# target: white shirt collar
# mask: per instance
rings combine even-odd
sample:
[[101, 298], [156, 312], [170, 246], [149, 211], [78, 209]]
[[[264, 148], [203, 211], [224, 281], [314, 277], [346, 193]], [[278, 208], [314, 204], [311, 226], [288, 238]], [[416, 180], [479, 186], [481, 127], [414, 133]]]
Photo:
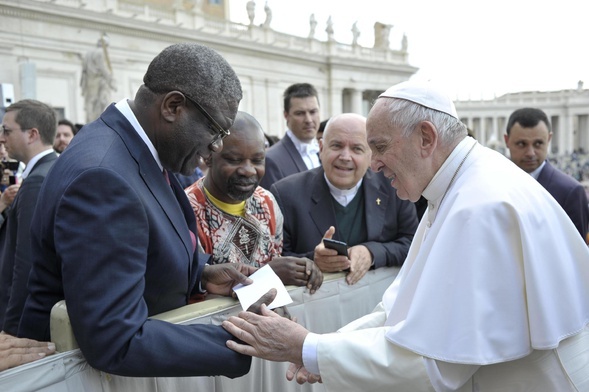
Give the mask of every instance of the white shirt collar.
[[325, 173], [324, 172], [324, 177], [329, 188], [331, 194], [336, 201], [340, 204], [345, 207], [353, 200], [357, 193], [362, 183], [363, 179], [362, 177], [359, 182], [353, 187], [349, 189], [345, 189], [343, 190], [336, 187], [329, 181]]
[[320, 152], [318, 141], [314, 138], [308, 143], [303, 142], [295, 136], [293, 132], [289, 129], [287, 129], [286, 134], [293, 142], [296, 148], [302, 156], [306, 155], [317, 154]]
[[117, 102], [115, 106], [131, 124], [137, 133], [141, 138], [147, 146], [155, 160], [161, 171], [163, 171], [163, 167], [160, 161], [158, 153], [151, 141], [142, 127], [128, 104], [127, 99], [124, 99], [118, 102]]
[[52, 147], [48, 147], [48, 149], [41, 152], [36, 155], [29, 161], [24, 170], [21, 176], [23, 180], [29, 175], [32, 169], [39, 160], [43, 157], [50, 154], [50, 153], [54, 151]]
[[543, 161], [541, 165], [536, 169], [530, 173], [529, 173], [534, 179], [538, 180], [538, 178], [540, 174], [546, 163], [546, 159], [545, 161]]

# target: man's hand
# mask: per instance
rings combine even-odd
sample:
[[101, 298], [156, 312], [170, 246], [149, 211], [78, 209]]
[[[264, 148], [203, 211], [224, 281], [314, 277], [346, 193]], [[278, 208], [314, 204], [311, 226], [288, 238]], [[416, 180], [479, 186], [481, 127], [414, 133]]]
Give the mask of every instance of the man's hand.
[[274, 301], [275, 298], [277, 294], [277, 290], [273, 288], [272, 288], [257, 301], [248, 308], [247, 311], [261, 315], [262, 304], [266, 305], [267, 306]]
[[349, 252], [351, 263], [349, 272], [346, 276], [346, 280], [349, 285], [352, 285], [358, 282], [366, 273], [370, 268], [372, 264], [372, 255], [366, 246], [362, 245], [357, 245], [349, 248]]
[[20, 186], [20, 184], [14, 184], [7, 187], [0, 197], [0, 212], [1, 212], [5, 209], [11, 205], [17, 193]]
[[55, 344], [50, 342], [41, 342], [29, 339], [19, 338], [4, 333], [0, 333], [0, 371], [34, 361], [55, 353]]
[[238, 316], [231, 316], [222, 323], [223, 328], [240, 340], [247, 344], [241, 344], [232, 340], [226, 341], [227, 347], [239, 353], [274, 361], [289, 361], [295, 363], [302, 363], [302, 348], [304, 340], [309, 332], [303, 327], [269, 310], [262, 304], [261, 315], [248, 312], [240, 312]]
[[[266, 306], [266, 307], [273, 302], [277, 294], [277, 290], [274, 288], [272, 288], [257, 301], [248, 308], [247, 311], [261, 315], [262, 313], [262, 304]], [[286, 306], [276, 308], [272, 310], [279, 315], [288, 319], [296, 322], [296, 318], [293, 318], [290, 314]]]
[[296, 382], [301, 385], [307, 382], [311, 384], [318, 382], [322, 383], [321, 376], [308, 372], [306, 368], [302, 365], [299, 365], [291, 362], [287, 371], [286, 376], [287, 380], [291, 381], [296, 378]]
[[[315, 247], [314, 254], [314, 261], [322, 272], [338, 272], [350, 268], [350, 260], [347, 256], [338, 255], [336, 250], [325, 248], [323, 241]], [[332, 225], [325, 233], [324, 238], [332, 238], [335, 232], [335, 228]]]
[[272, 261], [268, 263], [277, 275], [285, 285], [306, 286], [312, 294], [320, 287], [323, 281], [323, 275], [320, 269], [312, 260], [302, 257], [303, 258], [285, 256], [283, 257], [274, 257]]
[[204, 269], [201, 278], [201, 287], [211, 294], [215, 294], [227, 296], [232, 296], [232, 288], [239, 283], [246, 285], [250, 284], [254, 281], [247, 277], [257, 270], [255, 267], [241, 263], [222, 263], [224, 264], [207, 265]]

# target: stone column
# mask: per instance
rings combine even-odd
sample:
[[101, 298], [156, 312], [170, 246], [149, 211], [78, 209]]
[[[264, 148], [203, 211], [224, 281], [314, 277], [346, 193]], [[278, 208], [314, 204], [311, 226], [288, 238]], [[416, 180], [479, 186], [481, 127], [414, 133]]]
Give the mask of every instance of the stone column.
[[574, 128], [573, 118], [567, 111], [562, 117], [560, 123], [558, 139], [558, 155], [567, 154], [571, 152], [569, 139], [571, 138], [567, 135], [572, 135]]
[[37, 89], [36, 64], [28, 61], [24, 61], [19, 63], [20, 79], [21, 99], [37, 99]]
[[260, 106], [265, 106], [262, 108], [255, 106], [255, 112], [260, 114], [262, 121], [260, 122], [262, 125], [266, 124], [264, 131], [268, 134], [283, 137], [286, 129], [286, 122], [283, 115], [284, 110], [282, 96], [284, 90], [277, 79], [271, 78], [265, 78], [254, 83], [255, 91], [261, 93], [263, 92], [264, 100], [259, 100], [257, 96], [252, 97], [255, 101], [259, 102]]
[[564, 119], [564, 123], [563, 132], [561, 133], [562, 141], [560, 145], [562, 150], [558, 154], [567, 154], [572, 152], [573, 148], [573, 142], [575, 127], [574, 115], [572, 115], [567, 111]]
[[487, 145], [488, 137], [487, 139], [486, 119], [484, 115], [480, 117], [479, 126], [479, 139], [480, 143], [486, 146]]
[[363, 100], [362, 91], [356, 89], [352, 89], [350, 90], [351, 98], [351, 112], [359, 114], [364, 115], [363, 110], [363, 105], [362, 107]]
[[321, 119], [330, 117], [335, 114], [342, 113], [343, 109], [343, 96], [344, 89], [337, 87], [331, 87], [330, 89], [326, 90], [327, 100], [321, 100], [320, 96], [321, 110]]
[[579, 144], [575, 148], [581, 148], [586, 154], [589, 149], [589, 116], [586, 114], [579, 114], [578, 117], [578, 130], [577, 128], [578, 136], [577, 140]]

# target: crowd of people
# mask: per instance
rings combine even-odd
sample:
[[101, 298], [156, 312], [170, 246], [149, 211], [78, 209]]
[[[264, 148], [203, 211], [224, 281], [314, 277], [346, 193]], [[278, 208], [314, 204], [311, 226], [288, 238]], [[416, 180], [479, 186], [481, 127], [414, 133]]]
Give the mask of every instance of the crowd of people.
[[[538, 109], [522, 108], [511, 115], [504, 138], [513, 162], [469, 137], [450, 98], [430, 82], [404, 82], [388, 88], [376, 101], [367, 117], [354, 113], [333, 114], [322, 123], [318, 93], [310, 83], [295, 83], [283, 94], [286, 135], [276, 142], [251, 114], [237, 110], [242, 96], [240, 81], [228, 62], [212, 49], [192, 42], [170, 45], [153, 59], [134, 98], [113, 103], [80, 130], [67, 120], [57, 121], [51, 107], [34, 100], [21, 100], [8, 107], [2, 121], [0, 143], [9, 158], [24, 164], [19, 181], [2, 189], [0, 232], [0, 371], [56, 353], [48, 331], [52, 305], [65, 299], [75, 338], [90, 366], [107, 373], [134, 377], [241, 376], [249, 371], [252, 356], [291, 363], [286, 378], [301, 383], [323, 382], [327, 390], [489, 391], [494, 390], [589, 390], [589, 346], [589, 249], [585, 241], [589, 222], [587, 198], [580, 184], [548, 163], [547, 150], [552, 135], [547, 117]], [[324, 273], [344, 272], [349, 286], [358, 283], [369, 270], [393, 265], [402, 269], [373, 312], [330, 334], [318, 335], [291, 319], [287, 310], [267, 310], [277, 291], [271, 289], [246, 311], [217, 325], [176, 325], [149, 317], [206, 298], [208, 294], [231, 296], [235, 284], [251, 284], [250, 274], [268, 264], [285, 284], [304, 287], [312, 294], [321, 289]]]
[[580, 152], [574, 152], [570, 154], [553, 156], [548, 158], [550, 162], [554, 164], [558, 168], [578, 181], [581, 182], [589, 181], [589, 154]]

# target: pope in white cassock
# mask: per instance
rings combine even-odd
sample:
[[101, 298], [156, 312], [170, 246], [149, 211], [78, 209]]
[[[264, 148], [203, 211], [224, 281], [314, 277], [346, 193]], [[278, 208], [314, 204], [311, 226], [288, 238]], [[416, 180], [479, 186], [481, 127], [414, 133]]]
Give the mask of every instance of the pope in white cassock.
[[292, 362], [286, 377], [301, 382], [322, 381], [327, 391], [547, 391], [589, 391], [589, 249], [562, 208], [542, 186], [502, 155], [481, 145], [467, 135], [466, 126], [460, 122], [451, 98], [429, 83], [409, 81], [393, 86], [380, 96], [368, 116], [367, 133], [372, 152], [372, 169], [389, 177], [400, 198], [417, 201], [422, 194], [428, 201], [428, 208], [420, 224], [402, 269], [374, 311], [331, 334], [315, 335], [301, 326], [265, 309], [262, 316], [245, 312], [224, 322], [223, 327], [247, 344], [230, 341], [226, 345], [239, 352], [271, 360]]

